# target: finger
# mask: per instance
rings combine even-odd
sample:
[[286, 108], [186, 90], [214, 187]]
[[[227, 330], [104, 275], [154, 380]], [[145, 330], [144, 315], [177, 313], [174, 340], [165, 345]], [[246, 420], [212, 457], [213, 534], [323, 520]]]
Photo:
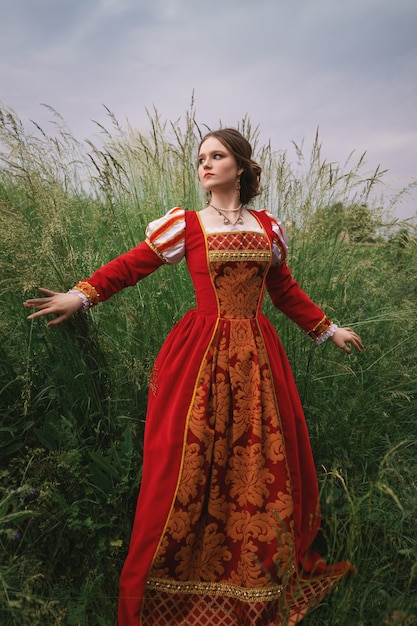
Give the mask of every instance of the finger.
[[45, 289], [47, 288], [38, 287], [38, 291], [39, 291], [47, 296], [52, 296], [57, 294], [59, 292], [56, 292], [51, 290]]
[[23, 303], [24, 306], [28, 308], [44, 308], [48, 306], [49, 306], [51, 299], [49, 298], [41, 298], [39, 299], [34, 299], [28, 300]]
[[352, 330], [352, 329], [347, 328], [344, 330], [348, 331], [348, 336], [345, 341], [349, 343], [355, 347], [356, 349], [360, 350], [363, 348], [363, 344], [361, 339], [359, 335]]
[[27, 319], [31, 319], [46, 315], [61, 315], [65, 314], [63, 313], [55, 306], [50, 303], [44, 303], [35, 308], [39, 309], [27, 317], [29, 318]]
[[49, 312], [44, 309], [40, 309], [42, 310], [37, 311], [34, 313], [33, 313], [26, 318], [29, 320], [31, 320], [44, 315], [47, 315], [48, 313]]
[[58, 292], [53, 291], [40, 287], [37, 289], [47, 297], [29, 299], [23, 302], [23, 305], [30, 308], [37, 307], [42, 304], [48, 303], [53, 296], [57, 295]]
[[49, 321], [46, 325], [46, 328], [50, 328], [52, 326], [59, 324], [61, 320], [61, 315], [60, 317], [54, 318], [54, 319]]
[[46, 328], [48, 328], [52, 326], [57, 325], [66, 320], [69, 319], [70, 315], [64, 314], [62, 314], [51, 320], [46, 324]]
[[363, 345], [362, 341], [359, 336], [355, 335], [351, 340], [351, 344], [359, 351], [360, 351], [363, 349]]
[[40, 314], [46, 314], [59, 313], [59, 310], [56, 310], [56, 307], [53, 306], [49, 298], [48, 301], [42, 301], [37, 304], [31, 305], [33, 306], [28, 306], [28, 308], [37, 309], [37, 313]]
[[357, 351], [361, 352], [363, 348], [363, 346], [361, 342], [358, 342], [352, 339], [353, 340], [349, 340], [349, 342]]

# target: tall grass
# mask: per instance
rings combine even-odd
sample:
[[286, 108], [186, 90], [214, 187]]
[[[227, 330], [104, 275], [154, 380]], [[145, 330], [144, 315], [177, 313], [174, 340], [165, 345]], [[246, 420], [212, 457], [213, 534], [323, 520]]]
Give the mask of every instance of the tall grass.
[[[15, 113], [6, 107], [0, 108], [0, 279], [3, 313], [0, 317], [0, 448], [1, 456], [0, 535], [2, 558], [0, 565], [0, 624], [105, 625], [114, 624], [118, 577], [127, 549], [139, 481], [148, 376], [158, 350], [171, 327], [195, 301], [184, 265], [163, 269], [89, 313], [47, 331], [41, 319], [28, 323], [22, 300], [35, 294], [38, 285], [64, 291], [97, 267], [142, 240], [147, 222], [177, 204], [193, 210], [204, 204], [196, 179], [195, 152], [205, 128], [198, 125], [193, 105], [182, 121], [166, 122], [154, 111], [148, 115], [148, 133], [121, 126], [109, 110], [108, 127], [99, 126], [99, 138], [82, 144], [74, 138], [53, 109], [51, 134], [36, 125], [26, 130]], [[326, 164], [318, 135], [307, 159], [303, 147], [296, 146], [297, 163], [290, 163], [287, 153], [259, 143], [259, 133], [246, 117], [239, 127], [253, 143], [264, 170], [264, 193], [255, 203], [281, 215], [289, 229], [291, 270], [309, 294], [338, 322], [354, 327], [364, 337], [366, 352], [347, 357], [329, 344], [316, 348], [301, 331], [265, 302], [265, 310], [276, 324], [291, 361], [307, 416], [321, 487], [324, 525], [318, 543], [330, 559], [347, 558], [354, 562], [358, 571], [304, 620], [309, 626], [405, 624], [416, 623], [417, 541], [415, 531], [417, 504], [416, 349], [417, 255], [415, 238], [394, 236], [393, 221], [383, 204], [373, 205], [371, 198], [383, 179], [383, 171], [367, 174], [362, 156], [356, 163]], [[353, 243], [329, 226], [336, 204], [368, 206], [383, 238], [372, 245]]]

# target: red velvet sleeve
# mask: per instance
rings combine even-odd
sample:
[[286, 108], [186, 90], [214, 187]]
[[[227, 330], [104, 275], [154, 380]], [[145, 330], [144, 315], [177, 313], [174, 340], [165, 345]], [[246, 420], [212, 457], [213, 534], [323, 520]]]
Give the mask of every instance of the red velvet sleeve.
[[280, 265], [270, 268], [267, 276], [266, 285], [269, 294], [274, 305], [293, 321], [299, 325], [303, 330], [309, 334], [312, 339], [316, 339], [328, 329], [331, 323], [324, 313], [307, 295], [293, 278], [287, 265], [285, 262]]
[[97, 292], [99, 301], [105, 301], [113, 295], [126, 287], [135, 285], [140, 280], [152, 273], [164, 263], [163, 259], [154, 251], [145, 240], [137, 246], [124, 254], [117, 257], [94, 272], [87, 282], [94, 287]]

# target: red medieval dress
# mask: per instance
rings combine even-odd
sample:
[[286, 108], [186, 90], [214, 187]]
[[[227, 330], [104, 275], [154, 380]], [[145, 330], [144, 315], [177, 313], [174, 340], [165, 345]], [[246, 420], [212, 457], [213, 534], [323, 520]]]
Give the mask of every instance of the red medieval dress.
[[184, 256], [194, 285], [197, 305], [173, 327], [157, 357], [150, 383], [145, 433], [142, 481], [128, 555], [121, 575], [118, 626], [281, 626], [298, 623], [352, 567], [347, 561], [329, 566], [310, 548], [320, 525], [317, 479], [305, 419], [289, 363], [274, 327], [261, 311], [265, 286], [275, 306], [317, 340], [327, 335], [330, 323], [321, 309], [312, 302], [293, 279], [285, 262], [286, 240], [281, 223], [266, 211], [252, 211], [259, 224], [258, 230], [237, 229], [206, 233], [198, 213], [177, 208], [149, 225], [145, 242], [96, 271], [87, 283], [100, 301], [145, 277], [164, 263], [176, 263]]

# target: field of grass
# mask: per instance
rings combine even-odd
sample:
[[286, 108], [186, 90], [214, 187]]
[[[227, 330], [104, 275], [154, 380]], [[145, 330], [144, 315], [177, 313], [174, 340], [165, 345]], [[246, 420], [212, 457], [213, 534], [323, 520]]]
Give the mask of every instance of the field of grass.
[[[0, 624], [10, 626], [111, 626], [115, 621], [119, 573], [126, 553], [139, 483], [148, 378], [156, 354], [170, 328], [195, 301], [185, 265], [166, 267], [85, 315], [79, 314], [65, 324], [46, 330], [44, 319], [29, 322], [21, 301], [35, 295], [38, 286], [65, 291], [107, 261], [141, 241], [147, 223], [177, 204], [193, 210], [204, 204], [196, 180], [195, 153], [201, 133], [191, 108], [182, 122], [168, 123], [152, 112], [147, 134], [121, 126], [109, 111], [109, 128], [99, 127], [100, 141], [79, 143], [52, 109], [53, 133], [38, 127], [24, 128], [14, 112], [0, 106], [0, 284], [2, 304], [0, 328]], [[302, 622], [309, 626], [410, 626], [417, 623], [417, 358], [417, 245], [412, 228], [397, 223], [382, 202], [372, 201], [385, 173], [366, 173], [363, 159], [340, 166], [325, 164], [318, 136], [307, 159], [296, 145], [297, 163], [290, 163], [287, 154], [259, 144], [257, 130], [244, 118], [239, 127], [253, 143], [264, 170], [263, 191], [255, 206], [265, 206], [284, 219], [290, 236], [290, 264], [295, 278], [336, 322], [353, 327], [364, 339], [365, 352], [348, 356], [327, 344], [317, 347], [266, 300], [265, 309], [278, 330], [290, 359], [306, 413], [320, 482], [324, 523], [318, 544], [329, 559], [350, 559], [358, 573], [344, 582]], [[364, 231], [358, 231], [359, 217], [366, 217]]]

